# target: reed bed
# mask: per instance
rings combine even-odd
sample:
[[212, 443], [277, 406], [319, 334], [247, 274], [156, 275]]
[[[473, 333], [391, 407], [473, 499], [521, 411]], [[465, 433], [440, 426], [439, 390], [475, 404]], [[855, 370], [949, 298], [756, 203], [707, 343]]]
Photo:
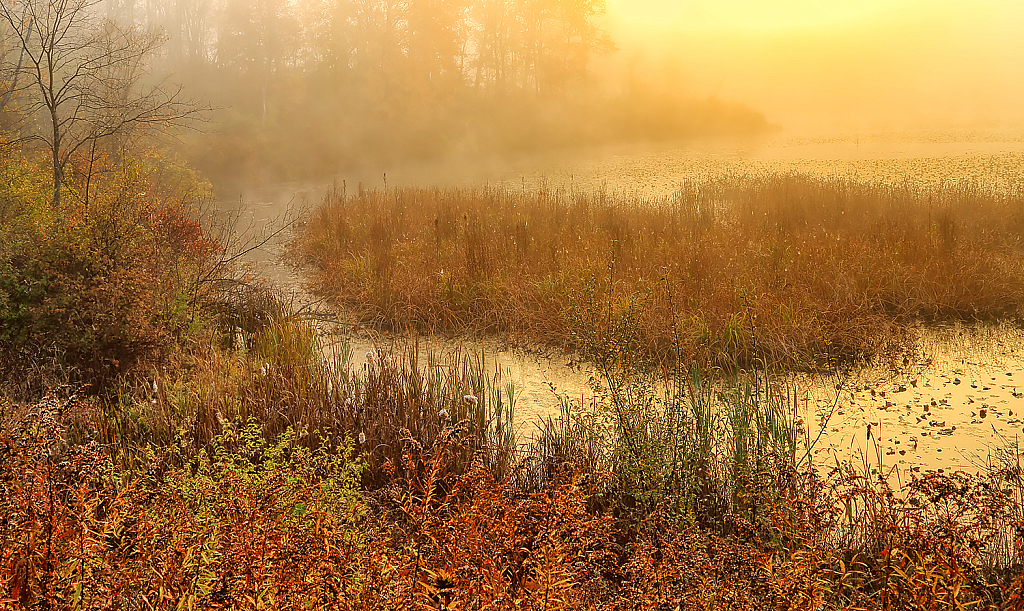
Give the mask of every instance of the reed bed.
[[324, 350], [322, 333], [271, 293], [246, 288], [222, 299], [218, 336], [147, 380], [125, 379], [119, 394], [53, 393], [31, 405], [0, 401], [0, 599], [6, 608], [91, 608], [504, 609], [858, 609], [939, 608], [1015, 609], [1024, 604], [1024, 487], [1016, 448], [982, 476], [928, 474], [895, 491], [882, 478], [841, 468], [816, 473], [805, 459], [811, 438], [796, 419], [792, 391], [759, 360], [745, 368], [691, 360], [653, 370], [639, 351], [641, 317], [599, 318], [580, 340], [581, 352], [600, 369], [593, 403], [564, 405], [562, 416], [548, 420], [533, 443], [519, 445], [511, 424], [516, 392], [475, 353], [422, 354], [415, 343], [374, 349], [356, 369], [345, 350]]
[[155, 372], [152, 380], [105, 399], [103, 410], [93, 422], [98, 440], [115, 448], [123, 466], [132, 469], [152, 455], [153, 449], [173, 449], [172, 460], [189, 460], [209, 450], [211, 439], [255, 424], [262, 439], [274, 440], [293, 431], [295, 445], [332, 451], [349, 442], [354, 443], [364, 465], [361, 484], [368, 489], [377, 489], [393, 479], [411, 476], [405, 456], [413, 447], [428, 457], [443, 438], [462, 440], [462, 451], [452, 465], [452, 475], [466, 473], [475, 459], [499, 475], [509, 470], [517, 440], [511, 419], [514, 389], [502, 380], [500, 371], [489, 373], [483, 355], [460, 352], [442, 354], [428, 353], [421, 362], [416, 347], [374, 349], [361, 369], [351, 369], [347, 350], [326, 350], [315, 324], [291, 313], [279, 303], [260, 325], [247, 331], [234, 327], [229, 350], [215, 349], [192, 355], [193, 365], [168, 374]]
[[453, 189], [400, 189], [330, 194], [312, 214], [291, 248], [297, 261], [311, 266], [313, 287], [373, 326], [431, 333], [501, 333], [520, 341], [576, 348], [591, 335], [635, 318], [641, 351], [657, 363], [694, 359], [748, 365], [756, 359], [803, 368], [829, 357], [867, 357], [897, 353], [911, 342], [905, 323], [916, 320], [1018, 319], [1024, 311], [1024, 251], [1019, 237], [1024, 226], [1024, 193], [992, 193], [966, 181], [927, 189], [897, 184], [867, 184], [851, 179], [781, 174], [755, 177], [736, 176], [685, 184], [673, 197], [657, 200], [628, 195], [501, 188]]
[[[385, 609], [402, 608], [613, 609], [1018, 609], [1023, 601], [1020, 464], [1011, 462], [982, 476], [930, 474], [895, 492], [884, 481], [841, 470], [819, 476], [801, 467], [785, 394], [748, 375], [722, 383], [693, 371], [664, 395], [684, 402], [648, 412], [654, 418], [641, 432], [632, 417], [653, 405], [643, 377], [617, 377], [605, 403], [585, 410], [607, 416], [589, 420], [573, 407], [544, 431], [540, 443], [519, 453], [516, 468], [499, 477], [485, 456], [503, 448], [477, 444], [458, 423], [441, 425], [430, 446], [403, 433], [401, 462], [367, 480], [376, 451], [342, 433], [331, 442], [298, 416], [278, 437], [268, 437], [268, 425], [285, 415], [254, 411], [223, 418], [204, 447], [193, 446], [196, 431], [180, 436], [171, 455], [151, 452], [142, 469], [129, 470], [110, 463], [118, 448], [74, 437], [89, 434], [103, 410], [84, 398], [50, 396], [32, 406], [3, 405], [0, 427], [0, 593], [11, 608], [200, 608]], [[407, 382], [391, 375], [383, 379], [397, 397]], [[389, 370], [416, 378], [407, 358]], [[433, 427], [433, 411], [420, 413], [424, 430]], [[438, 392], [433, 409], [457, 399]]]
[[[378, 324], [405, 329], [499, 331], [575, 349], [599, 368], [595, 399], [547, 421], [532, 444], [519, 444], [511, 422], [516, 392], [475, 353], [422, 354], [416, 345], [375, 348], [356, 369], [344, 350], [326, 350], [321, 332], [269, 290], [244, 280], [227, 248], [203, 229], [184, 199], [169, 206], [131, 208], [157, 224], [123, 234], [141, 240], [83, 278], [63, 264], [95, 256], [109, 213], [82, 227], [53, 217], [54, 233], [37, 229], [34, 214], [23, 214], [12, 235], [35, 247], [10, 251], [0, 416], [0, 608], [25, 609], [897, 609], [1023, 608], [1024, 491], [1017, 447], [981, 476], [930, 474], [896, 490], [867, 471], [814, 472], [801, 451], [812, 442], [796, 421], [791, 389], [767, 374], [771, 364], [813, 365], [832, 372], [838, 356], [868, 354], [900, 344], [899, 321], [913, 317], [1017, 316], [1018, 201], [959, 186], [937, 192], [941, 206], [912, 191], [781, 177], [703, 184], [660, 203], [575, 194], [415, 190], [332, 197], [296, 244], [295, 255], [318, 264], [322, 286]], [[982, 273], [976, 285], [957, 284], [936, 271], [974, 272]], [[96, 344], [97, 320], [110, 322], [111, 346]], [[875, 240], [852, 255], [834, 250], [859, 240]], [[95, 314], [68, 323], [65, 306]], [[896, 270], [896, 280], [882, 284], [871, 273]], [[131, 282], [109, 285], [107, 270]]]

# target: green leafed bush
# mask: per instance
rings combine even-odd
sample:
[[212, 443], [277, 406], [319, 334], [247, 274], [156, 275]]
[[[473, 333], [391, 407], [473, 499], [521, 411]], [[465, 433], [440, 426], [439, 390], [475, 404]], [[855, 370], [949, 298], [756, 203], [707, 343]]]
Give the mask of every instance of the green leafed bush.
[[196, 217], [196, 194], [201, 192], [194, 179], [172, 185], [161, 174], [160, 160], [124, 161], [101, 180], [93, 179], [87, 195], [75, 191], [57, 208], [27, 185], [45, 183], [46, 176], [20, 157], [10, 157], [0, 163], [10, 181], [0, 185], [6, 223], [0, 234], [0, 375], [7, 384], [27, 393], [55, 380], [92, 385], [94, 391], [102, 391], [121, 375], [159, 362], [170, 348], [193, 328], [199, 312], [198, 291], [203, 274], [215, 261], [220, 246], [206, 234]]

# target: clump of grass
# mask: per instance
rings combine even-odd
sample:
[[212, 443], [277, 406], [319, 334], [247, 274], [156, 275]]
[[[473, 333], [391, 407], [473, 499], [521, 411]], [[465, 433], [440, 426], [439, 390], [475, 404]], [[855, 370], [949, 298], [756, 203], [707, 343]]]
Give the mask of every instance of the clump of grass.
[[118, 394], [103, 398], [104, 409], [96, 419], [98, 440], [115, 446], [126, 467], [147, 454], [144, 449], [166, 449], [183, 439], [194, 454], [207, 452], [212, 439], [251, 423], [259, 427], [263, 438], [273, 440], [293, 429], [297, 442], [308, 448], [333, 447], [349, 438], [355, 442], [364, 459], [363, 485], [373, 488], [407, 475], [404, 454], [413, 446], [429, 453], [442, 438], [455, 436], [463, 440], [462, 451], [454, 465], [456, 474], [465, 473], [476, 459], [501, 474], [513, 468], [516, 439], [512, 422], [515, 388], [502, 380], [501, 372], [489, 372], [482, 355], [463, 352], [444, 354], [421, 352], [416, 344], [374, 349], [360, 369], [350, 367], [348, 351], [328, 349], [314, 323], [293, 312], [281, 298], [272, 293], [252, 290], [256, 303], [238, 310], [259, 312], [244, 326], [224, 325], [225, 341], [197, 348], [183, 360], [189, 364], [154, 373], [146, 384], [124, 384]]
[[[1015, 608], [1022, 582], [1021, 480], [1018, 453], [1008, 451], [1001, 465], [977, 475], [962, 473], [917, 475], [895, 490], [888, 479], [842, 466], [820, 473], [804, 460], [810, 439], [797, 424], [791, 391], [757, 372], [727, 373], [709, 378], [707, 368], [696, 368], [656, 384], [648, 373], [616, 369], [606, 382], [606, 392], [588, 406], [564, 406], [562, 417], [545, 422], [535, 450], [538, 470], [549, 486], [567, 481], [590, 486], [590, 508], [616, 516], [615, 527], [631, 534], [632, 553], [626, 566], [653, 581], [619, 583], [614, 595], [662, 603], [697, 596], [709, 608], [759, 608], [789, 603], [799, 608], [844, 609], [926, 608]], [[700, 575], [714, 575], [718, 591], [702, 590]], [[739, 575], [716, 563], [716, 554], [727, 554]], [[691, 572], [679, 565], [700, 566]]]
[[929, 189], [787, 174], [752, 177], [731, 177], [684, 185], [674, 196], [659, 200], [585, 192], [530, 192], [501, 188], [459, 189], [406, 189], [330, 194], [312, 216], [292, 248], [298, 261], [311, 265], [316, 290], [357, 314], [360, 320], [385, 328], [413, 328], [425, 332], [499, 332], [528, 341], [572, 347], [591, 322], [636, 314], [642, 334], [639, 348], [656, 361], [682, 357], [750, 365], [755, 359], [804, 368], [826, 353], [852, 358], [884, 354], [907, 344], [906, 322], [914, 320], [1019, 318], [1024, 308], [1019, 286], [1024, 279], [1024, 255], [1018, 238], [1024, 225], [1024, 195], [989, 192], [966, 181]]
[[695, 364], [652, 372], [624, 359], [598, 361], [601, 378], [592, 382], [595, 393], [587, 406], [563, 400], [561, 415], [542, 422], [535, 452], [540, 480], [556, 481], [566, 473], [583, 473], [599, 484], [600, 496], [621, 514], [638, 517], [659, 511], [681, 524], [700, 524], [702, 528], [728, 533], [730, 515], [756, 523], [765, 506], [774, 506], [786, 495], [794, 494], [799, 481], [811, 474], [804, 450], [812, 444], [797, 419], [796, 392], [790, 385], [759, 370], [718, 369]]

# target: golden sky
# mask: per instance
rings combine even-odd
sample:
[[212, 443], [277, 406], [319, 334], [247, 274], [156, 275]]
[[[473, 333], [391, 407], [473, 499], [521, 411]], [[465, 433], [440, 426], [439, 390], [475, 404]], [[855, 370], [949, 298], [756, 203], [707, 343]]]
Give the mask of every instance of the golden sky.
[[609, 9], [627, 22], [648, 25], [663, 25], [685, 29], [780, 30], [834, 25], [869, 17], [907, 0], [862, 0], [858, 2], [842, 0], [609, 0]]
[[1024, 0], [608, 0], [608, 25], [620, 47], [613, 62], [631, 62], [652, 81], [680, 88], [697, 97], [715, 96], [759, 107], [772, 120], [788, 127], [828, 130], [860, 130], [905, 128], [1024, 126]]

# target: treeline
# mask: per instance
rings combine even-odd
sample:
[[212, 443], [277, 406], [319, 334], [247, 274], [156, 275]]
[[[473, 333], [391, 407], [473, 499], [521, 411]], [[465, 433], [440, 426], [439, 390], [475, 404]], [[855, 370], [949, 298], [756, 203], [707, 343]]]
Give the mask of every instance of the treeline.
[[236, 0], [110, 0], [103, 5], [110, 20], [160, 28], [167, 36], [158, 73], [169, 71], [194, 94], [217, 105], [212, 127], [192, 146], [194, 163], [212, 175], [276, 179], [329, 174], [345, 168], [370, 167], [456, 155], [473, 156], [483, 153], [518, 153], [548, 148], [641, 139], [664, 139], [697, 135], [756, 131], [765, 128], [764, 118], [751, 110], [711, 100], [687, 101], [681, 94], [595, 76], [592, 61], [615, 51], [615, 43], [600, 26], [605, 0]]
[[237, 71], [260, 81], [296, 71], [325, 80], [338, 87], [350, 86], [356, 78], [417, 82], [426, 87], [450, 87], [455, 83], [494, 92], [522, 91], [545, 92], [564, 89], [569, 83], [583, 76], [592, 53], [608, 53], [615, 47], [606, 33], [596, 26], [594, 19], [605, 12], [604, 0], [306, 0], [294, 3], [283, 0], [219, 0], [149, 0], [139, 7], [130, 2], [110, 3], [111, 18], [137, 20], [163, 28], [169, 36], [167, 54], [172, 61], [199, 62]]

